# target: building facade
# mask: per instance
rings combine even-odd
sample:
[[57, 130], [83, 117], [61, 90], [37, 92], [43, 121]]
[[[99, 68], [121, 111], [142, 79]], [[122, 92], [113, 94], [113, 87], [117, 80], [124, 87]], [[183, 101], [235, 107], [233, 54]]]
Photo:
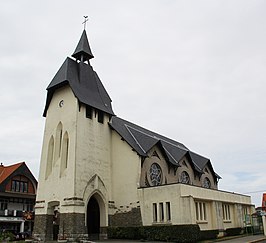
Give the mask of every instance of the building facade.
[[40, 168], [39, 181], [36, 204], [35, 235], [47, 240], [55, 239], [59, 236], [65, 238], [80, 238], [95, 235], [105, 236], [107, 226], [173, 225], [184, 224], [199, 224], [201, 230], [217, 229], [222, 232], [227, 228], [243, 227], [244, 215], [252, 212], [251, 198], [247, 196], [218, 190], [218, 183], [220, 176], [216, 174], [209, 159], [193, 152], [183, 144], [146, 129], [116, 116], [113, 111], [110, 98], [98, 76], [90, 64], [90, 59], [93, 58], [85, 29], [71, 59], [68, 56], [47, 88], [47, 97], [44, 112], [46, 120]]
[[0, 231], [10, 231], [14, 233], [26, 232], [30, 235], [32, 233], [34, 216], [34, 208], [36, 196], [37, 185], [37, 181], [28, 168], [24, 161], [20, 163], [15, 164], [8, 166], [0, 165]]

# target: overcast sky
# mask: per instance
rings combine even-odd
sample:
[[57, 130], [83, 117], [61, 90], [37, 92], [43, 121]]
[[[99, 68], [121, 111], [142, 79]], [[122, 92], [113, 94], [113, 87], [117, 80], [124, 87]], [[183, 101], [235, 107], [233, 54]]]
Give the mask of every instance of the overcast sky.
[[219, 189], [251, 195], [253, 203], [260, 207], [262, 194], [266, 189], [265, 163], [266, 151], [266, 26], [266, 1], [224, 0], [195, 1], [161, 0], [131, 0], [82, 1], [48, 0], [44, 1], [26, 0], [0, 0], [0, 75], [1, 85], [0, 108], [0, 161], [6, 165], [24, 161], [38, 179], [41, 149], [45, 120], [42, 116], [46, 97], [46, 88], [67, 56], [71, 56], [83, 31], [83, 15], [88, 15], [87, 32], [91, 48], [95, 58], [91, 60], [91, 64], [97, 73], [112, 99], [113, 111], [120, 117], [183, 143], [190, 149], [210, 159], [215, 170], [222, 178], [219, 183]]

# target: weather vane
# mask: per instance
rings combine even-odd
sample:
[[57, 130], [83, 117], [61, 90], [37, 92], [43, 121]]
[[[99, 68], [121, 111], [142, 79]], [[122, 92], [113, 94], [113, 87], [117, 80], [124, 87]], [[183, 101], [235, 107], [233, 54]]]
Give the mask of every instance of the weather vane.
[[88, 16], [83, 16], [84, 18], [84, 22], [81, 24], [84, 24], [84, 31], [86, 28], [86, 23], [88, 20]]

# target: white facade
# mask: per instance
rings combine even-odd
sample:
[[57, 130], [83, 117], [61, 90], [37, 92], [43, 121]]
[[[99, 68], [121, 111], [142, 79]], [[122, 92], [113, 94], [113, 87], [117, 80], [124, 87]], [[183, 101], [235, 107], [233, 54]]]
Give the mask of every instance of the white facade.
[[[49, 234], [41, 231], [43, 221], [47, 222], [45, 227], [55, 224], [59, 224], [59, 234], [77, 235], [91, 233], [104, 233], [104, 227], [116, 225], [126, 226], [121, 223], [126, 221], [128, 225], [199, 224], [201, 230], [208, 230], [217, 229], [222, 231], [227, 228], [244, 227], [244, 215], [252, 213], [253, 207], [249, 196], [226, 192], [218, 190], [218, 176], [214, 171], [209, 160], [193, 153], [181, 144], [158, 135], [114, 116], [98, 108], [97, 104], [84, 104], [68, 79], [64, 85], [53, 88], [51, 98], [47, 106], [46, 119], [40, 168], [39, 183], [36, 204], [37, 227], [36, 232], [40, 234]], [[60, 211], [60, 223], [52, 218], [56, 211]], [[49, 239], [52, 233], [50, 229], [50, 235], [45, 237]]]

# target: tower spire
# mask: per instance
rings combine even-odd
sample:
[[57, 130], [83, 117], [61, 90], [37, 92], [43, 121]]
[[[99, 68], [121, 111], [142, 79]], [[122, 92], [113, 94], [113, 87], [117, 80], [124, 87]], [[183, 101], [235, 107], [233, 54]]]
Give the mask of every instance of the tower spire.
[[86, 23], [88, 20], [88, 16], [84, 16], [84, 22], [81, 24], [84, 24], [84, 29], [78, 44], [72, 56], [73, 57], [78, 60], [82, 62], [88, 61], [92, 58], [94, 58], [94, 57], [91, 51], [88, 40], [85, 28], [86, 28]]

